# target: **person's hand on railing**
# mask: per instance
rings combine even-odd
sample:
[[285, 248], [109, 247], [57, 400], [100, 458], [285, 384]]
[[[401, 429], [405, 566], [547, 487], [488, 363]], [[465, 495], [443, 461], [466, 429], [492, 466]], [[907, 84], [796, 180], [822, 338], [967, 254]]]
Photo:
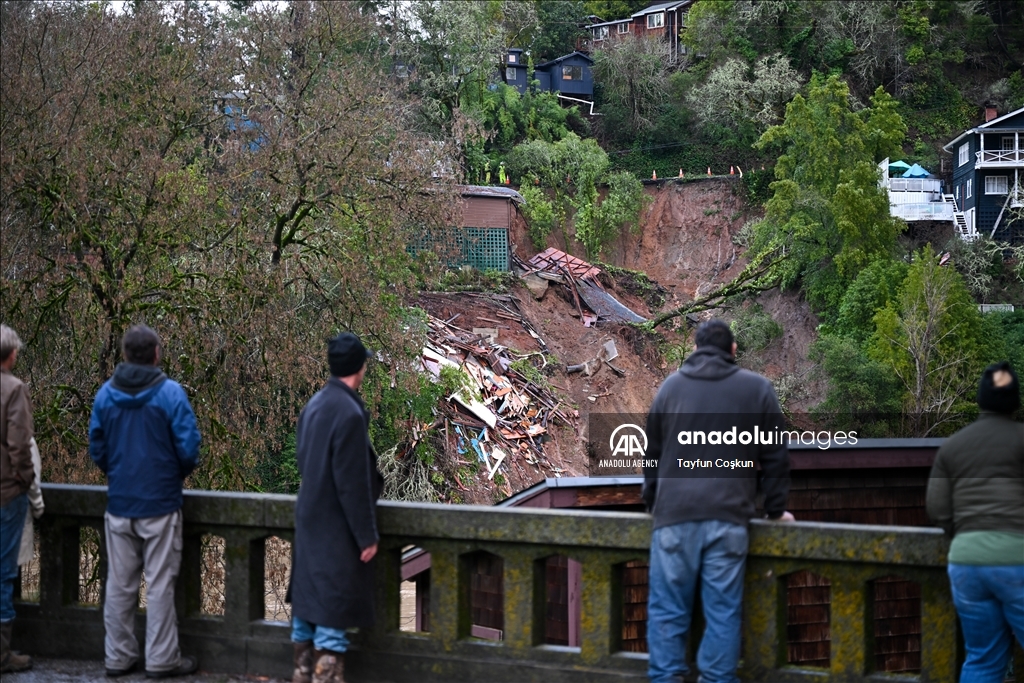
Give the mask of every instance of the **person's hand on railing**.
[[795, 517], [792, 513], [788, 511], [784, 511], [779, 517], [775, 518], [766, 518], [771, 522], [791, 522], [795, 521]]

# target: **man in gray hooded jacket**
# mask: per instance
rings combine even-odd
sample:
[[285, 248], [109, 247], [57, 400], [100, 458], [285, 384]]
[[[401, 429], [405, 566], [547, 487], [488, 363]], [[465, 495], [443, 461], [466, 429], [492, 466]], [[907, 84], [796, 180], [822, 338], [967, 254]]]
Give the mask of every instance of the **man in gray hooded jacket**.
[[666, 683], [688, 679], [685, 645], [692, 617], [695, 592], [699, 578], [706, 628], [697, 656], [702, 683], [736, 683], [740, 644], [741, 607], [749, 521], [754, 516], [759, 467], [765, 499], [764, 508], [769, 520], [790, 521], [794, 518], [785, 509], [790, 482], [788, 448], [779, 441], [784, 422], [776, 395], [768, 379], [735, 365], [736, 345], [728, 325], [713, 319], [697, 328], [695, 352], [663, 383], [651, 407], [645, 430], [649, 440], [646, 461], [659, 463], [645, 470], [643, 497], [654, 517], [650, 564], [648, 618], [649, 676], [652, 683]]

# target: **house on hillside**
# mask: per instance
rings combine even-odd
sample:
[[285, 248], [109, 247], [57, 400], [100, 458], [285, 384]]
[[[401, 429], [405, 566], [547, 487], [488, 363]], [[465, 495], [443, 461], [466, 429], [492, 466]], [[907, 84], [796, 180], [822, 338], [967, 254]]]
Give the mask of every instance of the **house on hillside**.
[[[549, 92], [572, 99], [580, 99], [593, 100], [594, 82], [592, 71], [593, 59], [584, 53], [576, 51], [539, 65], [535, 66], [533, 77], [538, 84], [536, 89], [541, 92]], [[505, 83], [516, 88], [522, 95], [529, 85], [527, 62], [522, 49], [510, 48], [506, 52], [502, 65], [503, 69], [502, 77]]]
[[587, 28], [591, 35], [589, 49], [600, 49], [603, 44], [632, 35], [639, 36], [650, 35], [660, 37], [668, 43], [670, 63], [676, 63], [686, 52], [686, 47], [681, 41], [681, 33], [685, 26], [686, 17], [690, 8], [695, 0], [675, 0], [668, 2], [658, 2], [626, 18], [590, 24]]
[[516, 88], [521, 94], [525, 93], [528, 86], [528, 70], [527, 59], [524, 55], [524, 50], [519, 48], [510, 48], [506, 51], [502, 66], [503, 68], [502, 78], [505, 83]]
[[963, 212], [959, 210], [952, 195], [944, 192], [943, 181], [916, 164], [912, 166], [902, 161], [892, 162], [887, 158], [879, 164], [879, 186], [887, 192], [890, 208], [890, 215], [903, 219], [908, 223], [929, 221], [952, 222], [958, 235], [966, 241], [973, 241], [978, 233], [967, 230]]
[[1024, 243], [1024, 108], [999, 116], [994, 106], [985, 108], [985, 123], [965, 131], [942, 148], [953, 156], [952, 196], [959, 211], [963, 213], [966, 230], [996, 239], [1016, 243]]
[[535, 79], [539, 81], [539, 90], [575, 98], [593, 99], [594, 89], [594, 81], [592, 71], [593, 59], [584, 53], [576, 51], [540, 65], [535, 68]]
[[422, 232], [409, 243], [408, 250], [414, 254], [424, 251], [433, 251], [443, 263], [453, 268], [471, 266], [482, 271], [492, 270], [509, 271], [511, 267], [510, 231], [515, 221], [522, 220], [519, 207], [524, 204], [524, 198], [516, 191], [508, 187], [467, 185], [460, 188], [462, 199], [462, 225], [447, 228], [443, 230]]

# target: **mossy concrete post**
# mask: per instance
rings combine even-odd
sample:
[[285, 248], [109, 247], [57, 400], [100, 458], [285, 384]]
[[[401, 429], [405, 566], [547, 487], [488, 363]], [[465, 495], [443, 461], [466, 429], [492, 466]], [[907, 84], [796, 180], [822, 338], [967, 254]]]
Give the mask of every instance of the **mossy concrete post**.
[[862, 572], [848, 566], [844, 567], [840, 565], [832, 572], [825, 575], [831, 580], [830, 628], [831, 638], [831, 680], [837, 683], [860, 680], [867, 673], [866, 648], [868, 642], [867, 625], [867, 586]]
[[262, 539], [257, 540], [251, 539], [251, 533], [244, 529], [231, 529], [224, 534], [225, 542], [225, 608], [224, 621], [234, 629], [244, 629], [253, 620], [262, 618], [264, 597], [262, 581], [264, 560]]
[[749, 556], [747, 563], [744, 587], [744, 635], [742, 656], [745, 677], [755, 681], [777, 668], [780, 663], [780, 645], [785, 646], [785, 621], [784, 598], [784, 587], [771, 561]]
[[381, 541], [376, 558], [375, 595], [376, 621], [372, 630], [375, 635], [382, 636], [399, 628], [401, 605], [401, 562], [402, 546], [393, 542], [385, 542]]
[[582, 555], [581, 604], [581, 621], [580, 625], [581, 643], [581, 658], [584, 664], [595, 665], [609, 657], [617, 639], [612, 632], [613, 615], [612, 594], [612, 566], [602, 554], [589, 552]]
[[534, 557], [527, 547], [518, 546], [503, 553], [504, 621], [503, 637], [505, 645], [521, 654], [528, 652], [537, 642], [535, 631], [535, 617], [535, 564]]
[[921, 643], [921, 683], [938, 683], [956, 681], [959, 673], [956, 613], [953, 603], [949, 583], [944, 571], [935, 571], [932, 576], [932, 580], [922, 581], [921, 622], [922, 626]]
[[460, 584], [461, 562], [452, 543], [428, 545], [431, 556], [430, 604], [431, 608], [430, 622], [431, 636], [437, 639], [443, 651], [452, 652], [460, 638], [469, 636], [470, 611], [467, 581], [466, 596], [462, 595]]

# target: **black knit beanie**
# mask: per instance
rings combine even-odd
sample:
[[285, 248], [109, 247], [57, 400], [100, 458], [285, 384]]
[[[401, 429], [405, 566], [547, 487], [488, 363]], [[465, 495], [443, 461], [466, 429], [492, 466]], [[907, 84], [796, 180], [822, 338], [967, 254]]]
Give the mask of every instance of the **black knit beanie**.
[[335, 377], [346, 377], [358, 373], [371, 354], [355, 334], [344, 332], [328, 341], [328, 362], [331, 375]]
[[[982, 376], [978, 387], [977, 400], [979, 407], [983, 410], [1005, 414], [1012, 414], [1020, 405], [1020, 387], [1017, 375], [1006, 360], [987, 367]], [[1000, 387], [996, 387], [995, 375], [1000, 372], [1006, 372], [1011, 378], [1010, 382]]]

